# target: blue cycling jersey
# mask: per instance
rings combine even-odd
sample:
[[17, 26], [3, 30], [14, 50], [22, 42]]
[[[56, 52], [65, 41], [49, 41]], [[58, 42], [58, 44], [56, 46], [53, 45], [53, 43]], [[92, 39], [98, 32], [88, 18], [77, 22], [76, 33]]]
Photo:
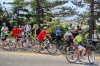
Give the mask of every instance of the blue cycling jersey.
[[59, 36], [61, 34], [61, 30], [57, 29], [56, 32], [56, 36]]

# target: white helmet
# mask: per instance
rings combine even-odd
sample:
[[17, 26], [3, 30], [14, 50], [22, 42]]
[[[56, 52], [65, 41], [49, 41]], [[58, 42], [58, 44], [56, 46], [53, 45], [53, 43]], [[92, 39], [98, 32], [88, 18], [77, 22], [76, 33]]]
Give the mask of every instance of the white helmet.
[[46, 30], [47, 28], [48, 27], [43, 27], [43, 30]]

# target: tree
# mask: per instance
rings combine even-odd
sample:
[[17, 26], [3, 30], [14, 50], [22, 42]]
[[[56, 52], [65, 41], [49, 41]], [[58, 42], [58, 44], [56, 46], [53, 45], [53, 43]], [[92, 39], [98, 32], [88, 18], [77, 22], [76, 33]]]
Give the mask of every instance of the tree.
[[[16, 24], [17, 26], [20, 25], [24, 25], [27, 19], [28, 21], [30, 17], [30, 15], [28, 9], [26, 8], [27, 4], [25, 4], [24, 0], [13, 0], [15, 1], [11, 3], [7, 3], [10, 4], [14, 7], [12, 7], [13, 16], [12, 14], [13, 19], [12, 23], [13, 21], [15, 26]], [[20, 12], [21, 12], [21, 13], [20, 14]]]

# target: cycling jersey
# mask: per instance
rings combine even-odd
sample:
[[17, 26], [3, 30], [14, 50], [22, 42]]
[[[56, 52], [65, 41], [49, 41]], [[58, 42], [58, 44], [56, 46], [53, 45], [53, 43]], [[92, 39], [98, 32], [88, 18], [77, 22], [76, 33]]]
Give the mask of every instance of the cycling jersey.
[[12, 30], [12, 34], [13, 34], [15, 38], [20, 38], [20, 36], [21, 32], [19, 28], [15, 28], [13, 29]]
[[43, 40], [46, 34], [47, 33], [43, 30], [44, 31], [41, 31], [37, 38], [37, 39], [41, 41], [42, 40]]
[[56, 31], [56, 36], [60, 36], [61, 32], [60, 28], [59, 30], [58, 28]]
[[82, 36], [77, 36], [76, 43], [76, 44], [80, 44], [81, 41], [82, 43]]
[[51, 28], [50, 27], [46, 29], [46, 33], [49, 34], [50, 34], [51, 30]]
[[25, 25], [26, 31], [29, 32], [31, 31], [31, 25], [27, 25], [29, 24]]
[[71, 40], [72, 33], [67, 31], [65, 34], [66, 36], [66, 38], [68, 41]]
[[1, 29], [2, 31], [3, 29], [6, 36], [8, 34], [7, 29], [8, 31], [8, 27], [6, 26], [3, 26]]

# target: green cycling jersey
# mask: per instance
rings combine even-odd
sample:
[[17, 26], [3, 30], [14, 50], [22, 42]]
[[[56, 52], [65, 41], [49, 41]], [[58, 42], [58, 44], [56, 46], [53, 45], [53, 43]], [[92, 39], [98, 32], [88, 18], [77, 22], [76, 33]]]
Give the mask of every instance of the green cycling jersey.
[[82, 36], [77, 36], [76, 43], [76, 44], [80, 44], [78, 43], [82, 42]]

